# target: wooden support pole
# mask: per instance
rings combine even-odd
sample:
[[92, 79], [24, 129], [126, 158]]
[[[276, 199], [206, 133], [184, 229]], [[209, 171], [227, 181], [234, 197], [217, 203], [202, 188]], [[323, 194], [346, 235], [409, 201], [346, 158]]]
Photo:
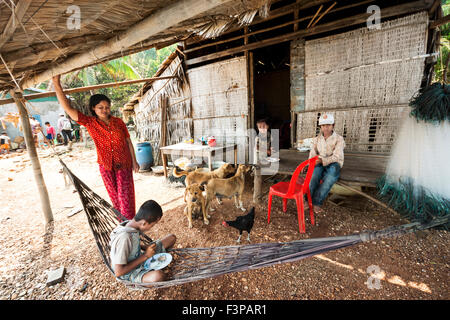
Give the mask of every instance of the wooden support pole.
[[441, 0], [435, 0], [435, 1], [429, 11], [430, 16], [431, 18], [431, 16], [439, 6], [441, 2]]
[[290, 133], [290, 142], [291, 148], [295, 148], [296, 146], [296, 119], [297, 113], [291, 110], [291, 114]]
[[[294, 20], [297, 21], [299, 17], [299, 10], [295, 9], [294, 10]], [[295, 23], [294, 24], [293, 30], [294, 32], [298, 31], [299, 23], [297, 22]], [[298, 3], [298, 0], [297, 1]]]
[[53, 221], [53, 217], [49, 199], [48, 193], [42, 173], [41, 168], [34, 141], [29, 120], [29, 116], [22, 99], [22, 94], [11, 89], [10, 93], [14, 100], [16, 104], [19, 111], [25, 141], [27, 149], [33, 169], [34, 173], [35, 180], [37, 185], [40, 197], [42, 209], [44, 214], [46, 225], [52, 221]]
[[256, 205], [257, 204], [261, 203], [262, 197], [262, 181], [261, 168], [257, 165], [254, 170], [254, 184], [253, 201]]
[[311, 27], [313, 27], [321, 20], [323, 16], [329, 12], [337, 3], [338, 2], [334, 2], [326, 11], [322, 13], [320, 17], [313, 23]]

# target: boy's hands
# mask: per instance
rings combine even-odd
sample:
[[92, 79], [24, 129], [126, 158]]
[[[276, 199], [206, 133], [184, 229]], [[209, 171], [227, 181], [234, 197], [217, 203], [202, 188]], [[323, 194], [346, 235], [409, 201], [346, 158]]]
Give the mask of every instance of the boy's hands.
[[145, 254], [146, 258], [148, 258], [153, 257], [151, 256], [155, 255], [156, 249], [156, 245], [157, 244], [153, 243], [145, 250], [144, 256]]

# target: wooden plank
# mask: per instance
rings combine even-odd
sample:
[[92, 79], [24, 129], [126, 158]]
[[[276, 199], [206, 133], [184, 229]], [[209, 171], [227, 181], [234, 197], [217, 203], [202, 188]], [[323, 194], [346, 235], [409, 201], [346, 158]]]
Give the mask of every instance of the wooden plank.
[[[305, 29], [299, 31], [286, 34], [276, 37], [237, 47], [195, 58], [186, 60], [186, 65], [191, 65], [208, 61], [239, 53], [248, 50], [252, 50], [291, 40], [302, 37], [314, 35], [364, 23], [371, 14], [372, 13], [364, 13], [334, 21], [305, 30]], [[383, 18], [388, 18], [394, 16], [421, 11], [428, 8], [431, 5], [425, 0], [421, 0], [386, 8], [383, 9]]]
[[180, 0], [169, 5], [149, 16], [125, 31], [109, 39], [99, 46], [95, 46], [92, 50], [73, 56], [45, 71], [27, 79], [23, 84], [24, 89], [30, 87], [36, 84], [47, 80], [58, 74], [64, 74], [82, 66], [85, 66], [118, 53], [127, 48], [147, 39], [152, 36], [160, 33], [167, 29], [217, 7], [231, 2], [231, 0], [211, 0], [207, 1], [197, 0]]
[[[167, 125], [167, 106], [169, 98], [167, 96], [162, 103], [161, 112], [161, 122], [160, 135], [161, 133], [160, 139], [160, 143], [159, 147], [165, 147], [166, 145]], [[163, 157], [163, 156], [161, 152], [160, 153], [162, 159]]]
[[253, 52], [246, 51], [246, 55], [247, 75], [248, 100], [248, 109], [247, 128], [249, 129], [253, 128], [254, 124], [254, 65]]
[[21, 0], [16, 4], [14, 12], [11, 13], [11, 16], [6, 25], [3, 32], [0, 36], [0, 49], [8, 42], [13, 35], [16, 29], [20, 24], [28, 8], [32, 2], [31, 0]]

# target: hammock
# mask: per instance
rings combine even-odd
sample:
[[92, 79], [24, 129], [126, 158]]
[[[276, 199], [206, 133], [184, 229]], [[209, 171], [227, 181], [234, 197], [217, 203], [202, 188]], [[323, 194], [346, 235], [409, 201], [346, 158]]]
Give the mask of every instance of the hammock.
[[[116, 279], [132, 289], [162, 288], [191, 282], [235, 272], [250, 270], [270, 266], [277, 264], [292, 262], [332, 250], [347, 247], [362, 242], [387, 237], [396, 237], [408, 233], [433, 227], [445, 223], [448, 219], [439, 218], [424, 225], [418, 222], [392, 227], [379, 231], [369, 231], [353, 235], [336, 237], [318, 238], [279, 243], [262, 243], [247, 245], [242, 245], [202, 248], [180, 248], [167, 250], [173, 257], [173, 261], [170, 266], [167, 280], [162, 282], [144, 283], [134, 283], [116, 278]], [[65, 172], [70, 178], [78, 192], [92, 232], [101, 256], [112, 275], [114, 275], [111, 265], [110, 256], [110, 234], [120, 221], [127, 220], [121, 214], [106, 201], [94, 192], [68, 169], [64, 162], [60, 160]], [[141, 232], [141, 241], [147, 245], [153, 240]]]

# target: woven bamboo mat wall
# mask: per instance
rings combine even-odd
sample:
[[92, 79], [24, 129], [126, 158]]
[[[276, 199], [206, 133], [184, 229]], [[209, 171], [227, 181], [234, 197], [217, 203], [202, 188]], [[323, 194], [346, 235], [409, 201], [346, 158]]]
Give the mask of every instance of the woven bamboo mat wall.
[[407, 103], [413, 94], [419, 89], [423, 74], [424, 58], [415, 58], [426, 53], [426, 41], [428, 21], [428, 16], [426, 12], [416, 14], [383, 23], [380, 30], [371, 30], [364, 28], [342, 34], [306, 42], [305, 50], [306, 58], [305, 70], [306, 84], [306, 111], [338, 108], [352, 106], [365, 106], [399, 104]]
[[[350, 108], [343, 110], [336, 110], [332, 112], [335, 118], [335, 132], [343, 136], [346, 144], [345, 151], [384, 153], [390, 153], [391, 149], [402, 119], [407, 116], [410, 109], [408, 105], [378, 107], [373, 108]], [[320, 129], [318, 123], [321, 112], [313, 111], [308, 112], [299, 113], [297, 119], [297, 138], [302, 139], [318, 135]]]
[[382, 23], [380, 30], [371, 30], [365, 28], [305, 42], [305, 76], [306, 80], [305, 111], [297, 114], [297, 141], [317, 135], [319, 131], [318, 118], [321, 112], [329, 112], [335, 115], [337, 132], [345, 137], [347, 151], [389, 153], [402, 119], [407, 112], [409, 99], [419, 90], [424, 70], [424, 62], [426, 51], [428, 16], [426, 12], [412, 15]]
[[248, 106], [248, 99], [246, 65], [246, 61], [245, 57], [237, 57], [225, 61], [221, 61], [197, 68], [192, 69], [187, 72], [190, 85], [192, 101], [192, 113], [194, 128], [194, 138], [198, 139], [204, 136], [214, 135], [219, 144], [226, 143], [239, 143], [238, 155], [245, 155], [245, 146], [246, 142], [245, 135], [247, 128]]

